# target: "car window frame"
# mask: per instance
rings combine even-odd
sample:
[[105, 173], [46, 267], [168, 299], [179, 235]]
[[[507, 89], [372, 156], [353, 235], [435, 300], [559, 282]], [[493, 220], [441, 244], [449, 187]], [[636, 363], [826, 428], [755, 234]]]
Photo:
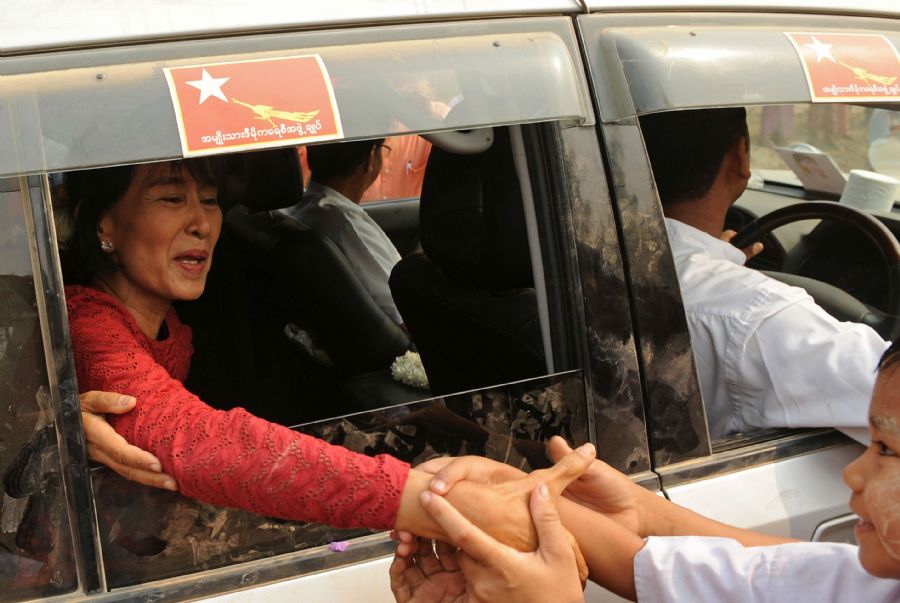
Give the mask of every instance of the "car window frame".
[[[78, 526], [77, 535], [81, 542], [78, 556], [83, 594], [97, 594], [107, 591], [96, 513], [95, 494], [92, 490], [80, 416], [71, 343], [68, 333], [59, 256], [55, 245], [56, 237], [48, 173], [44, 171], [21, 179], [28, 180], [31, 193], [28, 203], [35, 223], [32, 252], [43, 276], [36, 288], [42, 304], [41, 324], [53, 353], [48, 355], [48, 365], [58, 381], [53, 386], [56, 411], [68, 458], [70, 511]], [[321, 557], [328, 547], [317, 547], [204, 572], [190, 572], [180, 576], [112, 591], [110, 598], [141, 596], [148, 593], [198, 596], [219, 593], [247, 586], [247, 575], [260, 582], [282, 579], [311, 571], [357, 563], [382, 556], [391, 549], [385, 533], [355, 539], [353, 555], [331, 556], [324, 566]], [[565, 238], [580, 228], [595, 243], [599, 232], [604, 236], [606, 249], [618, 252], [618, 240], [603, 187], [591, 193], [585, 181], [597, 182], [596, 175], [588, 180], [587, 175], [596, 172], [597, 165], [577, 159], [571, 148], [589, 149], [595, 162], [599, 156], [591, 125], [577, 126], [571, 122], [545, 122], [558, 131], [553, 148], [563, 150], [569, 157], [554, 166], [553, 202], [562, 216], [568, 210], [569, 196], [577, 196], [586, 212], [566, 227], [561, 246], [563, 259], [573, 271], [576, 266]], [[658, 488], [656, 477], [650, 473], [646, 441], [642, 420], [631, 426], [636, 438], [638, 459], [633, 467], [634, 479], [651, 488]], [[587, 417], [608, 408], [608, 397], [598, 396], [597, 387], [586, 383]], [[621, 281], [621, 262], [607, 256], [602, 263], [578, 263], [579, 271], [612, 270]], [[590, 369], [578, 369], [599, 379], [617, 361], [614, 354]], [[601, 440], [611, 437], [609, 431], [593, 432], [596, 422], [590, 417], [585, 427], [590, 439]], [[576, 292], [573, 300], [580, 300], [578, 276], [559, 283], [560, 289]], [[627, 340], [622, 353], [627, 364], [636, 368], [636, 354]], [[632, 387], [633, 397], [624, 406], [638, 405], [638, 419], [642, 418], [640, 392]], [[566, 312], [576, 318], [582, 310], [575, 305]], [[605, 214], [599, 214], [593, 206], [606, 203]], [[581, 335], [581, 330], [570, 325], [573, 333]], [[593, 358], [588, 353], [582, 361]], [[630, 330], [630, 320], [624, 320]], [[622, 375], [622, 384], [628, 375]]]
[[[730, 29], [749, 31], [759, 27], [773, 34], [783, 31], [827, 29], [861, 31], [888, 29], [900, 38], [900, 27], [894, 19], [854, 16], [852, 27], [841, 17], [816, 15], [778, 15], [739, 13], [707, 13], [699, 24], [694, 15], [673, 13], [637, 14], [593, 14], [576, 17], [599, 118], [597, 128], [605, 153], [628, 264], [635, 266], [655, 265], [656, 290], [665, 289], [680, 308], [680, 316], [668, 322], [669, 328], [661, 328], [655, 318], [656, 299], [639, 299], [648, 270], [631, 271], [631, 286], [645, 379], [645, 395], [648, 399], [651, 447], [655, 468], [665, 486], [683, 483], [846, 443], [849, 439], [834, 430], [811, 430], [798, 433], [785, 429], [766, 430], [719, 441], [710, 440], [680, 290], [653, 176], [637, 120], [640, 108], [650, 111], [711, 106], [784, 104], [811, 101], [805, 82], [749, 82], [740, 90], [749, 96], [738, 100], [731, 87], [718, 97], [711, 93], [703, 100], [702, 91], [693, 96], [685, 92], [684, 104], [674, 106], [672, 97], [653, 89], [652, 80], [634, 89], [632, 82], [637, 72], [627, 75], [614, 48], [634, 30], [646, 44], [653, 29], [709, 27], [721, 33]], [[688, 413], [700, 444], [686, 453], [674, 453], [657, 443], [672, 427], [654, 421], [666, 408], [653, 394], [654, 383], [668, 383], [670, 390], [678, 390], [677, 382], [655, 365], [663, 354], [677, 350], [681, 371], [675, 374], [690, 375], [681, 399]], [[794, 52], [788, 44], [779, 64], [789, 64]], [[666, 65], [653, 66], [645, 56], [646, 72], [664, 70]], [[799, 60], [794, 63], [795, 77], [802, 77]], [[774, 95], [766, 99], [758, 91], [770, 89]], [[735, 69], [735, 78], [741, 77], [740, 69]], [[740, 60], [753, 61], [752, 55]]]

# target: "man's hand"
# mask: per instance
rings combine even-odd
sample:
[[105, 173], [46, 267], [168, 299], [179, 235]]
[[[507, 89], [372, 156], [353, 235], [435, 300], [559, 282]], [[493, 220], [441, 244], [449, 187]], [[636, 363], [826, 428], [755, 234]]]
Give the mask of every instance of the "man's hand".
[[[523, 553], [499, 542], [471, 523], [442, 497], [429, 492], [422, 493], [422, 504], [448, 535], [460, 548], [456, 560], [465, 578], [465, 591], [453, 598], [425, 598], [426, 587], [431, 586], [427, 580], [421, 580], [414, 586], [409, 581], [399, 584], [409, 587], [410, 598], [402, 599], [394, 581], [395, 569], [392, 565], [392, 587], [399, 603], [428, 603], [446, 601], [464, 603], [510, 601], [525, 603], [541, 603], [551, 600], [563, 603], [576, 603], [584, 600], [574, 553], [551, 498], [551, 492], [544, 483], [538, 483], [530, 495], [529, 502], [531, 517], [538, 535], [539, 547], [535, 552]], [[426, 545], [424, 566], [433, 570], [430, 575], [438, 575], [437, 565], [431, 560]], [[452, 575], [452, 565], [440, 561], [439, 566], [444, 573]], [[458, 582], [454, 582], [454, 590], [459, 588]], [[394, 560], [397, 565], [405, 562]]]
[[130, 444], [109, 425], [103, 415], [108, 413], [123, 414], [132, 410], [136, 403], [135, 397], [109, 392], [91, 391], [80, 395], [80, 401], [88, 455], [92, 460], [102, 463], [126, 479], [150, 486], [171, 490], [177, 490], [176, 481], [170, 476], [162, 472], [160, 461], [152, 454]]
[[[586, 472], [565, 490], [564, 496], [594, 511], [602, 513], [631, 532], [642, 537], [649, 536], [645, 518], [647, 511], [652, 508], [657, 496], [633, 482], [626, 476], [600, 460], [594, 460]], [[562, 437], [555, 436], [549, 442], [550, 457], [555, 461], [565, 457], [573, 451]]]
[[[763, 242], [756, 242], [741, 249], [744, 253], [747, 260], [751, 259], [763, 251], [764, 247]], [[730, 242], [736, 236], [737, 232], [732, 229], [727, 229], [722, 232], [719, 238], [725, 242]]]

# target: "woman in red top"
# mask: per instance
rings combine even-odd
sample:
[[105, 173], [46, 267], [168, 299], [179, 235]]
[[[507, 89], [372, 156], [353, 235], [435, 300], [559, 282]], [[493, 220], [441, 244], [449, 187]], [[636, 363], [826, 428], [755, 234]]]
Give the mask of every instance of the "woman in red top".
[[[209, 503], [243, 508], [281, 518], [325, 523], [340, 527], [397, 528], [430, 537], [441, 537], [441, 531], [420, 506], [418, 495], [428, 487], [429, 476], [390, 456], [367, 457], [255, 417], [240, 408], [222, 412], [208, 406], [183, 387], [192, 352], [190, 329], [180, 322], [170, 302], [195, 299], [202, 294], [222, 222], [211, 166], [207, 160], [188, 160], [69, 173], [67, 193], [75, 216], [75, 236], [70, 250], [77, 260], [76, 271], [80, 284], [66, 287], [68, 313], [80, 391], [101, 390], [134, 396], [138, 401], [133, 411], [109, 418], [113, 428], [131, 444], [153, 453], [184, 494]], [[557, 465], [550, 474], [535, 471], [528, 479], [491, 486], [467, 482], [454, 489], [456, 507], [505, 541], [521, 548], [533, 547], [534, 537], [527, 506], [528, 495], [539, 481], [547, 481], [553, 491], [558, 492], [586, 466], [576, 454], [568, 465]]]

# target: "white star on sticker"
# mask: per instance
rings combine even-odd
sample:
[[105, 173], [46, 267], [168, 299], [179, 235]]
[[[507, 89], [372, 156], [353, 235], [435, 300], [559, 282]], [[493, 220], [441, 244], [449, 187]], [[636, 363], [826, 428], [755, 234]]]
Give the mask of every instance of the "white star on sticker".
[[228, 101], [220, 88], [231, 78], [226, 77], [222, 78], [213, 78], [204, 67], [203, 67], [201, 80], [187, 81], [184, 83], [196, 88], [201, 92], [198, 104], [203, 104], [210, 96], [214, 96], [227, 103]]
[[816, 54], [817, 63], [821, 62], [823, 59], [827, 59], [834, 63], [837, 63], [830, 51], [833, 45], [831, 44], [825, 44], [820, 41], [814, 36], [812, 36], [813, 43], [805, 44], [805, 46], [813, 50]]

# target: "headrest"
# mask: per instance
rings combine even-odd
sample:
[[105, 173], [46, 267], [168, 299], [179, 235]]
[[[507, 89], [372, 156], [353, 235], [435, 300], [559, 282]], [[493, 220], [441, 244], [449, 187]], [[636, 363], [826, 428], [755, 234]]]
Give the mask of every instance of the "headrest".
[[303, 183], [297, 151], [295, 147], [274, 149], [223, 156], [223, 169], [218, 184], [218, 198], [224, 214], [237, 204], [246, 205], [252, 213], [282, 208], [294, 205], [302, 195]]
[[483, 289], [498, 290], [534, 287], [521, 195], [511, 151], [508, 129], [496, 127], [494, 144], [485, 152], [473, 155], [458, 155], [433, 147], [426, 168], [420, 202], [420, 234], [422, 247], [426, 255], [441, 268], [450, 279]]

